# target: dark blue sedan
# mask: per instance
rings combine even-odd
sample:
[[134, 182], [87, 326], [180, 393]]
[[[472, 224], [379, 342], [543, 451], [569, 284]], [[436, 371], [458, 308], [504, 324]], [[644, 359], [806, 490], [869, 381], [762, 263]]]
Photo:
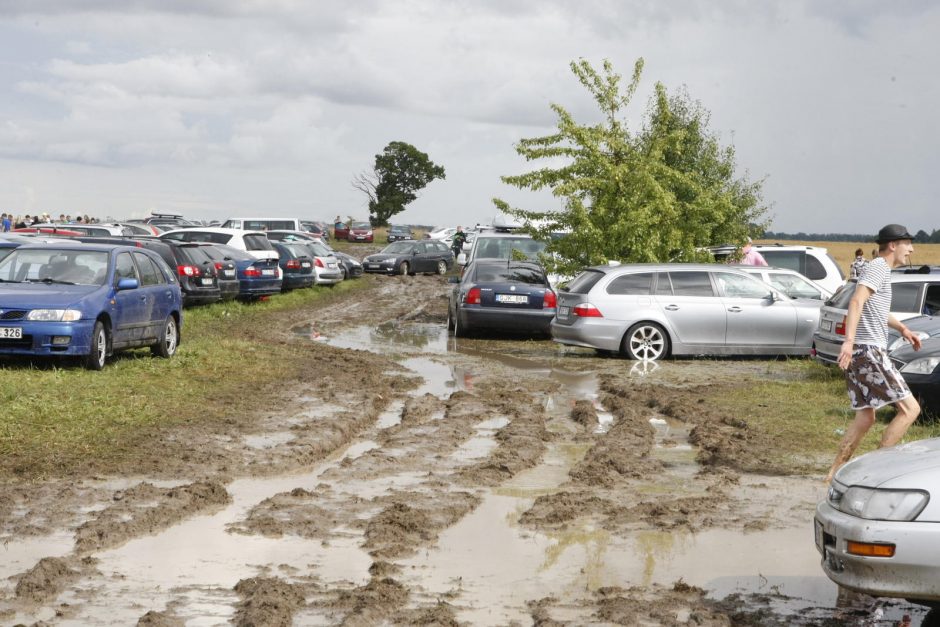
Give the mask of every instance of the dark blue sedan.
[[456, 283], [450, 295], [448, 311], [448, 329], [457, 337], [476, 332], [487, 332], [550, 335], [550, 325], [556, 311], [556, 297], [540, 264], [529, 262], [487, 259], [474, 262], [468, 266], [460, 279], [455, 277], [450, 281]]
[[0, 260], [0, 355], [39, 356], [79, 356], [87, 369], [102, 370], [108, 356], [119, 350], [149, 346], [155, 355], [168, 358], [175, 353], [180, 342], [182, 308], [180, 288], [174, 274], [158, 255], [146, 249], [112, 245], [74, 244], [23, 245]]
[[236, 264], [239, 287], [238, 299], [247, 301], [256, 300], [280, 293], [282, 289], [282, 272], [280, 268], [278, 259], [260, 259], [247, 252], [222, 244], [216, 246], [225, 253], [227, 258], [231, 260]]

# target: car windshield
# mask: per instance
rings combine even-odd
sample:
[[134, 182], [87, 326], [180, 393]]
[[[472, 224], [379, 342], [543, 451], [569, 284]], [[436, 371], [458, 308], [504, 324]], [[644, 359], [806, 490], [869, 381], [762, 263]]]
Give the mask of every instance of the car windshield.
[[526, 267], [513, 267], [490, 265], [489, 264], [482, 266], [478, 266], [474, 276], [475, 282], [481, 283], [494, 282], [511, 282], [540, 285], [547, 283], [544, 274], [536, 268]]
[[390, 229], [391, 232], [408, 232], [409, 228], [404, 226], [392, 226]]
[[395, 254], [410, 253], [414, 248], [414, 244], [407, 242], [395, 242], [385, 247], [381, 252], [384, 254]]
[[363, 229], [367, 230], [371, 228], [371, 227], [370, 223], [366, 222], [356, 222], [352, 223], [351, 228], [356, 229]]
[[0, 282], [37, 282], [53, 284], [105, 285], [107, 274], [109, 253], [104, 251], [83, 251], [71, 249], [45, 248], [41, 249], [17, 249], [0, 261]]

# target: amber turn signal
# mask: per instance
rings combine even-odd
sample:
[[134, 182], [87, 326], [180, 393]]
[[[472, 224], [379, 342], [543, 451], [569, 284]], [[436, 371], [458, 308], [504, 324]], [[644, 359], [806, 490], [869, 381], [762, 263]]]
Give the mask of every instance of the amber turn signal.
[[889, 558], [894, 556], [896, 548], [894, 544], [882, 544], [866, 543], [851, 541], [847, 541], [847, 553], [855, 555], [873, 557], [885, 557]]

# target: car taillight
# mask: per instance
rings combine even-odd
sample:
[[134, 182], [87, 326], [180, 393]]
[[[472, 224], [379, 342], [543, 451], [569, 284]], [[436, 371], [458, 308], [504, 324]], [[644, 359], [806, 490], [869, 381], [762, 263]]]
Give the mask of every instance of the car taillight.
[[301, 264], [299, 260], [295, 259], [292, 259], [287, 261], [286, 266], [287, 269], [299, 269], [301, 268]]
[[603, 317], [600, 311], [593, 305], [589, 303], [583, 303], [574, 307], [572, 311], [573, 315], [581, 317]]
[[189, 265], [178, 265], [178, 272], [179, 276], [198, 277], [201, 273], [199, 268], [195, 266]]
[[214, 264], [217, 271], [221, 271], [223, 269], [223, 265], [225, 265], [221, 262], [215, 262], [215, 264]]
[[260, 277], [262, 274], [261, 269], [260, 269], [253, 266], [248, 268], [244, 272], [245, 277]]
[[845, 325], [845, 318], [843, 318], [841, 322], [836, 323], [835, 328], [835, 334], [844, 336], [846, 334]]
[[316, 258], [315, 261], [315, 265], [318, 267], [323, 268], [325, 267], [321, 259], [320, 258]]
[[469, 290], [465, 296], [464, 301], [465, 304], [481, 304], [481, 292], [479, 288], [474, 287]]
[[551, 290], [546, 290], [543, 300], [543, 308], [556, 308], [557, 301], [555, 293]]

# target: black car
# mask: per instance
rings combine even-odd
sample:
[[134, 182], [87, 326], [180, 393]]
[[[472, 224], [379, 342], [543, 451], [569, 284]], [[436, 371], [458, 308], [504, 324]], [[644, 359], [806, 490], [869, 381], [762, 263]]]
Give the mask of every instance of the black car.
[[179, 242], [167, 240], [174, 254], [177, 263], [175, 267], [182, 292], [184, 307], [212, 303], [221, 300], [222, 296], [218, 281], [218, 272], [214, 262], [202, 252], [200, 243], [192, 242]]
[[221, 245], [206, 243], [198, 243], [198, 248], [192, 250], [193, 254], [201, 254], [206, 256], [215, 267], [217, 272], [217, 279], [222, 301], [228, 301], [237, 298], [240, 288], [240, 284], [237, 274], [237, 268], [234, 261]]
[[935, 417], [940, 416], [940, 336], [934, 336], [923, 340], [920, 351], [915, 351], [912, 345], [905, 343], [900, 347], [890, 353], [890, 358], [902, 375], [913, 393], [922, 405], [922, 414]]
[[333, 250], [333, 253], [343, 268], [343, 279], [358, 278], [363, 275], [363, 264], [357, 259], [349, 254]]
[[448, 314], [448, 329], [456, 336], [463, 336], [473, 332], [496, 332], [550, 335], [550, 325], [555, 315], [557, 299], [541, 266], [537, 263], [506, 260], [480, 260], [469, 264], [461, 278], [450, 279], [455, 285], [449, 297]]
[[279, 264], [283, 274], [282, 281], [282, 290], [286, 291], [298, 288], [311, 287], [315, 282], [314, 261], [306, 247], [299, 243], [277, 242], [272, 242], [279, 255]]
[[390, 243], [395, 241], [410, 240], [414, 239], [413, 233], [410, 227], [403, 225], [390, 225], [388, 229], [388, 242]]
[[454, 258], [450, 249], [442, 242], [434, 240], [423, 240], [421, 241], [399, 241], [388, 245], [379, 253], [367, 256], [363, 260], [364, 271], [374, 273], [412, 275], [419, 273], [429, 273], [446, 274], [453, 266]]

